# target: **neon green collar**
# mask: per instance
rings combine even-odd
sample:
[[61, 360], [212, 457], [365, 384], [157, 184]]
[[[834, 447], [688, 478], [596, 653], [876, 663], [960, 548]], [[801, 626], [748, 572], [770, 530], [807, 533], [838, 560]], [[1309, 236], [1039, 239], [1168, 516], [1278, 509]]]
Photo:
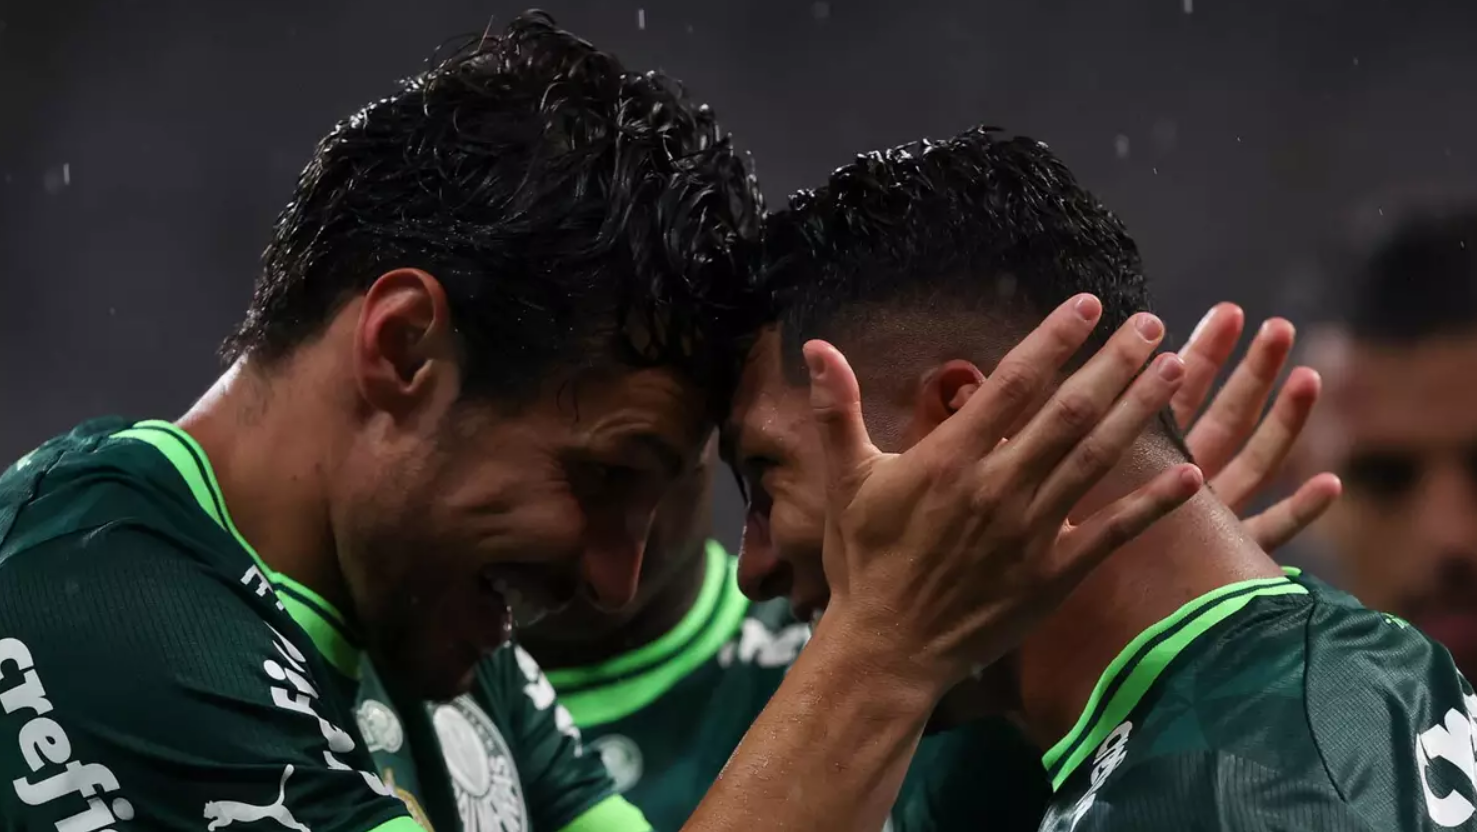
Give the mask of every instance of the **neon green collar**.
[[633, 714], [655, 701], [713, 656], [738, 633], [750, 604], [736, 585], [736, 561], [715, 541], [708, 541], [705, 580], [692, 607], [673, 629], [649, 644], [592, 666], [546, 671], [546, 676], [579, 727], [590, 727], [612, 722]]
[[208, 458], [195, 440], [172, 423], [159, 420], [136, 422], [132, 427], [113, 434], [112, 438], [142, 441], [156, 448], [180, 474], [199, 507], [218, 525], [232, 535], [272, 584], [283, 607], [308, 635], [321, 654], [338, 670], [351, 679], [359, 679], [360, 650], [350, 636], [350, 629], [343, 615], [314, 591], [291, 578], [270, 568], [234, 525]]
[[1189, 602], [1133, 639], [1108, 666], [1094, 688], [1084, 709], [1072, 730], [1044, 754], [1043, 762], [1051, 779], [1053, 791], [1057, 790], [1106, 738], [1134, 709], [1169, 664], [1201, 636], [1258, 597], [1309, 593], [1307, 588], [1284, 577], [1243, 581], [1218, 588]]

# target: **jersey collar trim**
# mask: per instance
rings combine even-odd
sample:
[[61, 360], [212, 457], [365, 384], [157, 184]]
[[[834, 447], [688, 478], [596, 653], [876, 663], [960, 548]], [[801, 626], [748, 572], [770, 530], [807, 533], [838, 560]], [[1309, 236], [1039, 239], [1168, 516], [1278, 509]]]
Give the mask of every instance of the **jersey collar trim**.
[[707, 550], [707, 575], [694, 606], [676, 627], [653, 643], [595, 666], [547, 671], [546, 675], [578, 726], [587, 728], [619, 720], [648, 706], [719, 652], [740, 630], [750, 603], [738, 588], [735, 575], [736, 563], [716, 541], [710, 541]]
[[1109, 665], [1095, 686], [1083, 712], [1070, 732], [1045, 753], [1043, 760], [1054, 790], [1058, 789], [1108, 736], [1133, 710], [1170, 663], [1211, 628], [1243, 609], [1253, 598], [1282, 595], [1308, 594], [1307, 588], [1284, 577], [1243, 581], [1224, 586], [1196, 598], [1141, 633], [1127, 645]]
[[172, 423], [159, 420], [137, 422], [130, 428], [113, 434], [113, 438], [139, 440], [156, 448], [179, 473], [198, 505], [216, 524], [229, 533], [248, 554], [272, 584], [284, 608], [306, 633], [323, 656], [339, 671], [352, 679], [358, 679], [360, 652], [350, 637], [348, 624], [342, 614], [315, 592], [291, 578], [270, 568], [234, 525], [208, 458], [195, 440]]

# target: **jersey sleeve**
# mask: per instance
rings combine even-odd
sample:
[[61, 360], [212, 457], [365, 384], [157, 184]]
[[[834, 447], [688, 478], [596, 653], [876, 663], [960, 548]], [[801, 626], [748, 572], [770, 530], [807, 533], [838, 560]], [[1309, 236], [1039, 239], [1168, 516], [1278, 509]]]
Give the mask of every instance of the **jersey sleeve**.
[[375, 774], [363, 744], [342, 729], [341, 704], [323, 700], [323, 665], [304, 654], [312, 646], [285, 614], [274, 618], [275, 598], [264, 584], [254, 590], [210, 569], [179, 544], [144, 527], [120, 523], [65, 535], [9, 555], [0, 567], [0, 828], [100, 830], [104, 828], [215, 831], [228, 826], [313, 832], [411, 832], [419, 829]]
[[531, 655], [516, 645], [505, 648], [515, 661], [501, 660], [487, 665], [488, 671], [504, 676], [494, 684], [479, 686], [484, 690], [502, 690], [507, 701], [499, 710], [505, 709], [511, 747], [520, 772], [533, 829], [554, 832], [651, 832], [652, 827], [638, 809], [615, 792], [614, 784], [598, 753], [587, 753], [569, 711], [557, 703], [555, 691]]
[[1099, 787], [1069, 805], [1053, 804], [1041, 828], [1042, 832], [1292, 832], [1379, 832], [1347, 805], [1325, 778], [1292, 776], [1249, 760], [1220, 752], [1201, 751], [1160, 756], [1122, 767], [1104, 776]]

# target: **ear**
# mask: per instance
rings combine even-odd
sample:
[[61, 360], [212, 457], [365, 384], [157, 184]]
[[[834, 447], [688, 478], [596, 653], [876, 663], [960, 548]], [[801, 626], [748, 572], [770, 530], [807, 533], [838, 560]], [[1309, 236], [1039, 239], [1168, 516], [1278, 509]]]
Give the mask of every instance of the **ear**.
[[986, 376], [974, 362], [961, 359], [952, 359], [934, 368], [923, 379], [921, 394], [917, 400], [914, 415], [915, 427], [920, 438], [929, 433], [958, 411], [979, 388]]
[[442, 285], [428, 273], [417, 269], [398, 269], [381, 275], [369, 288], [360, 307], [354, 342], [354, 370], [362, 397], [371, 408], [400, 417], [432, 402], [455, 400], [461, 383], [448, 303]]

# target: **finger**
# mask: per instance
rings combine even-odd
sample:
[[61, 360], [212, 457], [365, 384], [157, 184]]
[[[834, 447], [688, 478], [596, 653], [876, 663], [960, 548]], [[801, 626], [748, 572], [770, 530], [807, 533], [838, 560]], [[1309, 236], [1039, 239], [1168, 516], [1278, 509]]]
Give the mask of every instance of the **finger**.
[[1295, 332], [1291, 324], [1279, 317], [1265, 322], [1244, 358], [1232, 373], [1226, 384], [1203, 415], [1196, 421], [1185, 439], [1198, 464], [1212, 477], [1220, 471], [1250, 436], [1262, 414], [1268, 397], [1292, 348]]
[[1308, 480], [1290, 497], [1276, 504], [1262, 513], [1244, 521], [1244, 528], [1263, 550], [1270, 552], [1282, 546], [1325, 513], [1342, 494], [1342, 486], [1338, 477], [1330, 473], [1322, 473]]
[[1238, 511], [1248, 503], [1275, 476], [1304, 428], [1321, 392], [1321, 381], [1316, 371], [1304, 366], [1293, 370], [1278, 395], [1270, 412], [1243, 448], [1224, 469], [1210, 479], [1210, 487], [1229, 506]]
[[995, 447], [1008, 429], [1021, 418], [1055, 379], [1058, 372], [1077, 352], [1090, 336], [1102, 313], [1101, 302], [1091, 295], [1083, 294], [1070, 299], [1048, 315], [1038, 327], [1006, 355], [964, 405], [915, 448], [921, 453], [978, 459]]
[[1204, 483], [1203, 475], [1195, 464], [1185, 463], [1163, 472], [1141, 488], [1096, 512], [1080, 525], [1065, 529], [1053, 551], [1050, 568], [1070, 584], [1075, 584], [1110, 554], [1135, 538], [1152, 525], [1182, 505], [1199, 492]]
[[1221, 303], [1211, 309], [1198, 324], [1179, 354], [1186, 362], [1186, 378], [1170, 404], [1180, 430], [1186, 430], [1204, 405], [1215, 380], [1235, 349], [1244, 325], [1244, 312], [1233, 303]]
[[[1124, 324], [1095, 356], [1064, 382], [1037, 415], [997, 453], [986, 459], [990, 466], [1005, 466], [1014, 487], [1027, 487], [1044, 480], [1065, 456], [1086, 436], [1099, 427], [1099, 423], [1133, 381], [1164, 336], [1163, 322], [1149, 313], [1139, 313]], [[1172, 355], [1172, 366], [1183, 371], [1183, 361]], [[1171, 390], [1159, 402], [1160, 408], [1170, 400]]]
[[828, 487], [836, 497], [849, 501], [849, 491], [866, 462], [879, 454], [869, 437], [862, 415], [859, 384], [845, 357], [832, 344], [813, 339], [803, 346], [803, 354], [810, 373], [810, 394], [813, 416], [818, 428], [826, 461]]
[[1075, 446], [1045, 480], [1035, 497], [1030, 510], [1034, 516], [1065, 517], [1089, 490], [1116, 465], [1126, 450], [1134, 444], [1157, 415], [1167, 405], [1184, 376], [1184, 361], [1174, 354], [1165, 354], [1156, 358], [1149, 368], [1136, 379], [1130, 389], [1091, 432]]

